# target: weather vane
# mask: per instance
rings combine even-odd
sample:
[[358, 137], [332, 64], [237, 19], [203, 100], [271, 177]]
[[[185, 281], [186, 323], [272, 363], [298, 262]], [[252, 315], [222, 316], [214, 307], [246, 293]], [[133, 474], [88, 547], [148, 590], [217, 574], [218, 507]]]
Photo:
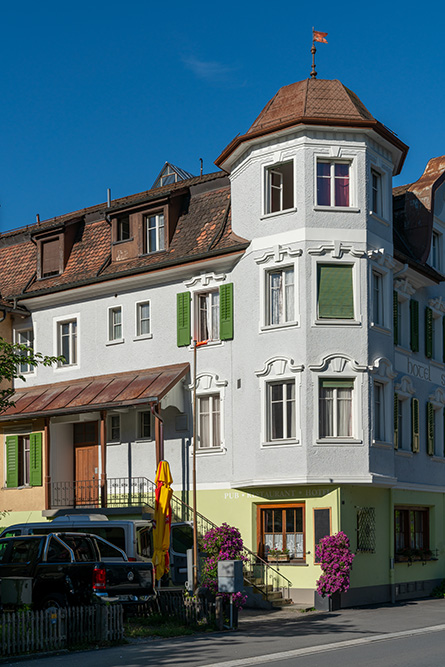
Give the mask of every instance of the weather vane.
[[316, 51], [315, 42], [328, 43], [326, 38], [329, 33], [317, 31], [312, 27], [313, 35], [312, 46], [311, 50], [312, 56], [312, 66], [311, 77], [316, 79], [317, 73], [315, 67], [315, 55]]

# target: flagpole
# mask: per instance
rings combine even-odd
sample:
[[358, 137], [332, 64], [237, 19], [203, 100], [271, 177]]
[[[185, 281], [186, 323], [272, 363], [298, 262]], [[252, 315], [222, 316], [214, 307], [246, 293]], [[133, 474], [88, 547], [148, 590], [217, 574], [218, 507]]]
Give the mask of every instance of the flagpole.
[[312, 29], [313, 36], [311, 52], [312, 54], [312, 63], [311, 78], [316, 78], [317, 74], [317, 73], [315, 69], [315, 55], [316, 51], [314, 35], [314, 26]]

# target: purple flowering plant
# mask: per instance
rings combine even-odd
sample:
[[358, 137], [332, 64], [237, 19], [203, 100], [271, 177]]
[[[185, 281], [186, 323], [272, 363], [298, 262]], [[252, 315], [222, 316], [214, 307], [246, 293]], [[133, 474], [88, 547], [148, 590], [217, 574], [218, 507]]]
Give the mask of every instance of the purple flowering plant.
[[[204, 535], [203, 541], [203, 545], [206, 556], [201, 577], [201, 584], [215, 595], [218, 591], [218, 561], [223, 560], [238, 560], [247, 561], [247, 559], [243, 554], [243, 541], [238, 529], [223, 522], [221, 526], [213, 528]], [[233, 601], [234, 605], [241, 609], [246, 601], [247, 597], [241, 591], [233, 594]], [[225, 600], [229, 600], [230, 596], [227, 592], [221, 595]]]
[[316, 562], [320, 563], [323, 573], [317, 581], [317, 592], [323, 597], [327, 596], [329, 597], [334, 593], [346, 592], [349, 588], [350, 580], [350, 572], [354, 556], [350, 549], [350, 543], [347, 536], [344, 532], [340, 532], [334, 535], [325, 537], [321, 539], [315, 550]]

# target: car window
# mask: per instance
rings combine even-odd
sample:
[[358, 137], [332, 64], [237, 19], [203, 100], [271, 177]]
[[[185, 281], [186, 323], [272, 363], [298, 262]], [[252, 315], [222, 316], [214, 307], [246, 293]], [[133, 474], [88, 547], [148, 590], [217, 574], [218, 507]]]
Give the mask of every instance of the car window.
[[42, 540], [36, 539], [25, 539], [21, 540], [14, 540], [9, 558], [9, 563], [18, 563], [25, 564], [31, 562], [37, 557]]
[[184, 525], [172, 526], [171, 535], [171, 546], [173, 551], [177, 553], [186, 554], [187, 550], [193, 548], [193, 530], [191, 526], [187, 524]]
[[2, 542], [0, 540], [0, 562], [1, 564], [5, 556], [8, 546], [9, 542], [8, 541]]
[[99, 552], [100, 560], [105, 561], [121, 561], [125, 560], [121, 552], [119, 551], [112, 545], [99, 539], [96, 542], [96, 546]]
[[52, 563], [58, 562], [62, 562], [66, 563], [71, 561], [71, 556], [69, 550], [56, 539], [52, 537], [48, 548], [46, 560]]
[[23, 534], [22, 533], [20, 529], [14, 529], [16, 530], [11, 529], [11, 530], [6, 529], [1, 535], [2, 538], [7, 537], [13, 537], [19, 535]]
[[90, 539], [82, 536], [74, 536], [61, 534], [60, 537], [72, 550], [74, 554], [76, 562], [87, 562], [96, 561], [97, 557], [94, 548]]
[[151, 532], [152, 534], [151, 527], [143, 527], [137, 529], [137, 541], [138, 555], [145, 559], [148, 559], [152, 557]]

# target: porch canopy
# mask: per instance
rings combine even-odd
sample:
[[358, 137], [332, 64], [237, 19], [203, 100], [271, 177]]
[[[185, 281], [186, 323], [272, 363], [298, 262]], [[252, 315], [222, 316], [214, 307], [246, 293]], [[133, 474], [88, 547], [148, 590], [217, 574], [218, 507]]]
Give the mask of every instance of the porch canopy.
[[105, 410], [150, 403], [157, 403], [189, 372], [189, 363], [173, 365], [109, 375], [105, 375], [25, 388], [17, 390], [12, 399], [15, 404], [7, 408], [0, 416], [0, 422], [23, 419]]

